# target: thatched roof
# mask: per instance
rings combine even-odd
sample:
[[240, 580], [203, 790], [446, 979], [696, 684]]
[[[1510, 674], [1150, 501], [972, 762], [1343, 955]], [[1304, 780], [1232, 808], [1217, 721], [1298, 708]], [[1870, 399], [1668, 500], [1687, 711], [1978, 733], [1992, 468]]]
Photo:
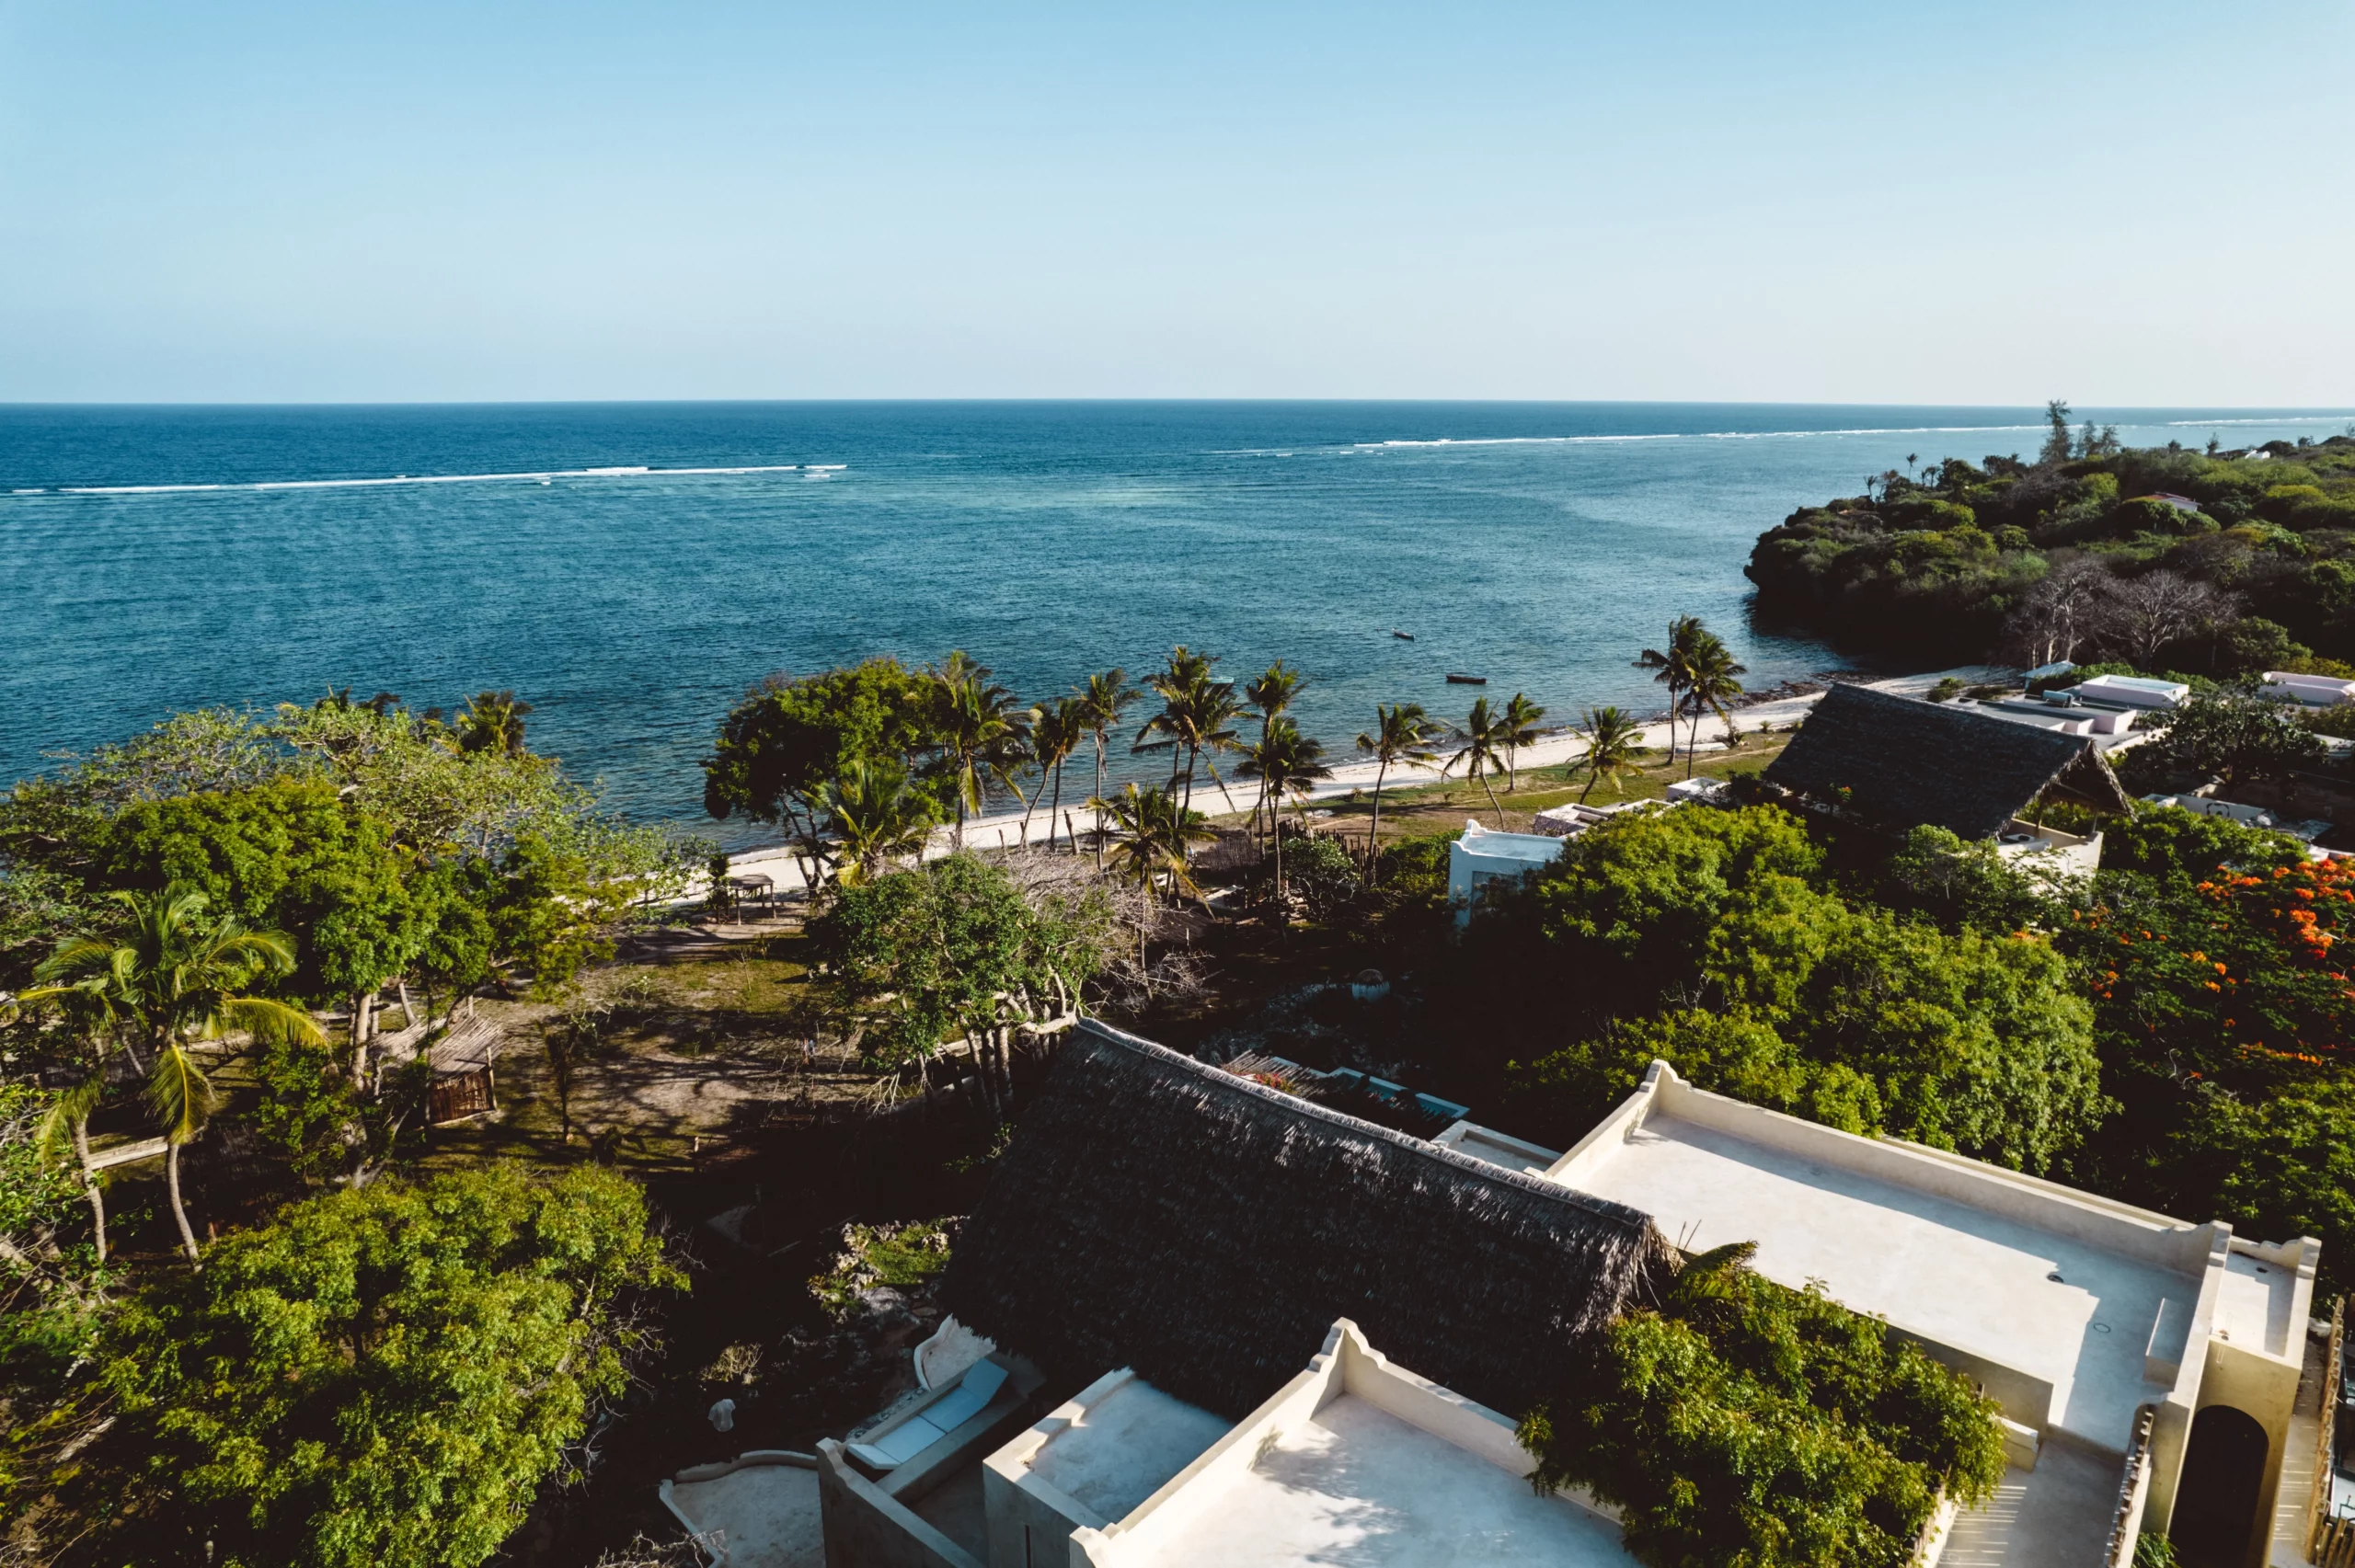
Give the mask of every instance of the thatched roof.
[[2010, 819], [2055, 785], [2111, 810], [2130, 810], [2125, 795], [2092, 738], [2001, 719], [1965, 708], [1893, 695], [1844, 683], [1828, 691], [1788, 745], [1763, 772], [1765, 782], [1900, 830], [1924, 824], [1946, 828], [1967, 841], [1993, 837]]
[[436, 1079], [462, 1075], [488, 1068], [498, 1059], [504, 1037], [501, 1026], [473, 1013], [470, 1001], [466, 1011], [439, 1020], [422, 1019], [401, 1030], [378, 1035], [372, 1044], [382, 1059], [401, 1064], [414, 1059], [422, 1047]]
[[1248, 1412], [1315, 1355], [1334, 1318], [1350, 1316], [1398, 1363], [1501, 1411], [1524, 1411], [1572, 1366], [1583, 1338], [1648, 1288], [1669, 1249], [1641, 1212], [1463, 1156], [1285, 1094], [1088, 1021], [1072, 1030], [962, 1231], [943, 1288], [959, 1319], [1063, 1378], [1083, 1380], [1126, 1365], [1167, 1392], [1234, 1417]]

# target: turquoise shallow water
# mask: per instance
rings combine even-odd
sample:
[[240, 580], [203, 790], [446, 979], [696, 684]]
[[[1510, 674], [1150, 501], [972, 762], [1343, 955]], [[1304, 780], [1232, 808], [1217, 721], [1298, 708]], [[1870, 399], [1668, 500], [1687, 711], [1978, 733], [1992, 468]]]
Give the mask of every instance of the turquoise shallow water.
[[[1475, 693], [1443, 682], [1451, 670], [1488, 675], [1494, 696], [1522, 689], [1566, 719], [1579, 704], [1657, 702], [1629, 660], [1674, 612], [1699, 613], [1729, 637], [1762, 684], [1833, 663], [1822, 646], [1752, 631], [1741, 567], [1754, 536], [1791, 510], [1908, 459], [2035, 450], [2038, 410], [1748, 405], [1200, 404], [709, 404], [275, 408], [0, 407], [0, 781], [40, 770], [43, 753], [123, 736], [186, 705], [307, 700], [335, 684], [447, 705], [479, 687], [511, 687], [534, 704], [534, 743], [605, 782], [615, 804], [642, 818], [700, 820], [698, 758], [729, 701], [759, 677], [889, 652], [922, 660], [962, 646], [1027, 696], [1047, 696], [1109, 663], [1142, 670], [1179, 640], [1212, 652], [1239, 678], [1281, 655], [1310, 674], [1302, 723], [1337, 748], [1367, 726], [1375, 702], [1407, 699], [1457, 714]], [[2238, 443], [2343, 429], [2345, 411], [2085, 410], [2135, 442]]]

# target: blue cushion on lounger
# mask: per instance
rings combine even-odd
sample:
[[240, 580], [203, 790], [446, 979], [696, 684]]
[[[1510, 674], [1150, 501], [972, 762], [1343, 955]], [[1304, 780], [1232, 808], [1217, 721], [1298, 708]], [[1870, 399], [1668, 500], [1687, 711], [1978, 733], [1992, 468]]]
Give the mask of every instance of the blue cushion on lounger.
[[848, 1452], [873, 1470], [889, 1471], [912, 1459], [983, 1409], [1006, 1380], [1006, 1368], [986, 1360], [975, 1364], [953, 1390], [874, 1440], [848, 1445]]

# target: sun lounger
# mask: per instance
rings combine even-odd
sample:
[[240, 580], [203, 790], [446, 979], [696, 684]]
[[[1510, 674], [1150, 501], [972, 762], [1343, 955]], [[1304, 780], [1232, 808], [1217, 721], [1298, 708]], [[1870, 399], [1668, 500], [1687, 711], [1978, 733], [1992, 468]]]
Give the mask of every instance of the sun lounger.
[[983, 1410], [1007, 1379], [1007, 1368], [985, 1359], [973, 1365], [956, 1385], [869, 1440], [848, 1445], [848, 1452], [872, 1470], [889, 1471], [909, 1461]]

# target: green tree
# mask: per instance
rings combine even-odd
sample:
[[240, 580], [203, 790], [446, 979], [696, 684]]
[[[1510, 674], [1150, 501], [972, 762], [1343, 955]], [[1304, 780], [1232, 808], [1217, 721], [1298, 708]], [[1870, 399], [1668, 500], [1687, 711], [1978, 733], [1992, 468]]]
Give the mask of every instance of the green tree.
[[1490, 781], [1496, 772], [1503, 771], [1510, 730], [1502, 715], [1492, 710], [1486, 697], [1476, 700], [1464, 724], [1455, 728], [1451, 741], [1457, 749], [1442, 770], [1443, 777], [1460, 764], [1465, 769], [1466, 777], [1481, 784], [1497, 814], [1499, 828], [1503, 828], [1503, 814]]
[[2196, 696], [2179, 708], [2154, 716], [2160, 738], [2152, 750], [2167, 761], [2193, 773], [2216, 777], [2228, 791], [2246, 783], [2285, 776], [2299, 768], [2318, 762], [2327, 753], [2324, 743], [2278, 704], [2240, 696]]
[[475, 695], [456, 717], [453, 728], [459, 750], [466, 753], [498, 751], [512, 758], [524, 752], [524, 720], [533, 710], [532, 705], [519, 701], [511, 690], [485, 691]]
[[1094, 742], [1096, 765], [1093, 798], [1106, 795], [1107, 750], [1110, 735], [1122, 721], [1128, 709], [1144, 698], [1145, 692], [1128, 683], [1124, 670], [1117, 668], [1089, 676], [1079, 694], [1082, 717]]
[[[326, 778], [282, 777], [243, 790], [201, 793], [133, 805], [114, 818], [99, 847], [97, 876], [103, 884], [155, 891], [172, 886], [202, 891], [213, 909], [250, 927], [289, 933], [296, 962], [284, 988], [299, 998], [344, 1001], [352, 1020], [353, 1073], [362, 1074], [373, 993], [419, 958], [429, 936], [402, 874], [417, 861], [395, 851], [384, 823], [348, 804]], [[427, 913], [450, 915], [438, 900]]]
[[686, 1285], [648, 1230], [644, 1198], [629, 1182], [594, 1166], [548, 1174], [502, 1163], [413, 1185], [391, 1180], [291, 1205], [268, 1224], [224, 1238], [202, 1275], [143, 1294], [108, 1332], [103, 1373], [134, 1430], [159, 1494], [139, 1526], [157, 1546], [184, 1531], [191, 1555], [201, 1539], [226, 1568], [469, 1568], [488, 1559], [522, 1520], [541, 1481], [566, 1467], [597, 1407], [624, 1391], [629, 1361], [650, 1345], [628, 1309], [634, 1296]]
[[1378, 764], [1368, 841], [1378, 855], [1381, 802], [1388, 771], [1395, 766], [1423, 766], [1434, 760], [1442, 729], [1418, 704], [1396, 704], [1385, 707], [1377, 704], [1377, 725], [1373, 730], [1361, 733], [1356, 741], [1357, 750], [1373, 756]]
[[1508, 777], [1508, 793], [1513, 793], [1517, 787], [1517, 754], [1522, 748], [1534, 743], [1539, 736], [1536, 727], [1547, 711], [1517, 691], [1505, 705], [1499, 716], [1500, 738]]
[[232, 915], [213, 916], [203, 892], [174, 888], [154, 895], [121, 891], [111, 897], [124, 918], [120, 934], [67, 941], [37, 972], [41, 984], [23, 995], [27, 1003], [60, 1002], [117, 1038], [144, 1079], [147, 1101], [167, 1142], [167, 1192], [187, 1256], [195, 1265], [200, 1252], [181, 1198], [180, 1150], [201, 1132], [216, 1102], [212, 1083], [191, 1050], [198, 1042], [217, 1040], [235, 1029], [265, 1039], [317, 1040], [320, 1031], [307, 1014], [281, 1001], [247, 993], [246, 989], [260, 974], [284, 974], [293, 967], [292, 945], [282, 933], [247, 931]]
[[1033, 708], [1028, 718], [1033, 759], [1043, 773], [1042, 782], [1052, 781], [1049, 803], [1047, 848], [1053, 849], [1064, 765], [1090, 732], [1085, 699], [1069, 695]]
[[[1243, 696], [1258, 716], [1263, 744], [1269, 724], [1287, 714], [1305, 683], [1304, 677], [1278, 659], [1261, 675], [1244, 686]], [[1269, 808], [1268, 789], [1264, 783], [1253, 808], [1254, 828], [1264, 812], [1272, 825], [1275, 813]]]
[[847, 888], [810, 927], [811, 945], [861, 1022], [862, 1046], [870, 1062], [884, 1069], [929, 1060], [945, 1040], [985, 1036], [1007, 1025], [1060, 1026], [1074, 1016], [1086, 988], [1100, 970], [1115, 937], [1109, 910], [1100, 896], [1028, 898], [1004, 868], [968, 854], [955, 854]]
[[1277, 715], [1266, 719], [1259, 740], [1246, 749], [1237, 769], [1238, 776], [1260, 780], [1263, 798], [1269, 803], [1269, 831], [1273, 843], [1277, 896], [1281, 905], [1284, 890], [1282, 840], [1277, 818], [1287, 797], [1304, 803], [1316, 781], [1331, 778], [1331, 768], [1324, 763], [1322, 743], [1303, 734], [1291, 717]]
[[982, 809], [989, 780], [1021, 797], [1013, 774], [1028, 755], [1026, 714], [1010, 690], [989, 680], [992, 671], [957, 649], [931, 675], [929, 730], [954, 812], [952, 845], [960, 851], [966, 814]]
[[1687, 738], [1687, 777], [1691, 778], [1695, 761], [1700, 716], [1706, 712], [1714, 714], [1731, 729], [1728, 708], [1744, 692], [1738, 677], [1748, 672], [1715, 634], [1697, 628], [1686, 658], [1686, 683], [1682, 700], [1684, 711], [1692, 721]]
[[[1548, 994], [1549, 1025], [1572, 1038], [1514, 1072], [1512, 1083], [1548, 1134], [1581, 1127], [1636, 1085], [1651, 1059], [1663, 1057], [1699, 1083], [1856, 1132], [1887, 1133], [2039, 1172], [2082, 1143], [2104, 1112], [2089, 1011], [2065, 960], [2044, 940], [1965, 929], [1950, 933], [1868, 905], [1850, 905], [1831, 887], [1822, 854], [1796, 818], [1770, 807], [1731, 812], [1681, 811], [1620, 818], [1579, 837], [1520, 894], [1474, 927], [1470, 961], [1579, 977], [1572, 1004]], [[1486, 1026], [1508, 1036], [1522, 1027], [1519, 1015], [1491, 1001]], [[1484, 967], [1471, 983], [1490, 988]]]
[[874, 879], [897, 859], [923, 854], [939, 816], [938, 801], [918, 787], [894, 761], [881, 760], [850, 763], [840, 777], [823, 785], [811, 803], [838, 846], [837, 881], [844, 885]]
[[1147, 720], [1132, 747], [1132, 753], [1166, 750], [1172, 752], [1173, 765], [1170, 786], [1174, 791], [1182, 772], [1184, 787], [1178, 805], [1189, 812], [1196, 767], [1203, 764], [1223, 794], [1224, 786], [1210, 756], [1236, 748], [1233, 723], [1243, 709], [1231, 682], [1216, 681], [1212, 674], [1215, 658], [1193, 652], [1181, 645], [1174, 648], [1166, 668], [1146, 679], [1144, 685], [1163, 701], [1163, 709]]
[[1668, 637], [1663, 648], [1644, 648], [1635, 662], [1635, 668], [1653, 670], [1655, 681], [1666, 687], [1669, 694], [1670, 755], [1671, 766], [1676, 750], [1676, 721], [1683, 694], [1692, 683], [1694, 675], [1694, 656], [1698, 639], [1706, 633], [1699, 617], [1682, 615], [1671, 619]]
[[1166, 885], [1172, 895], [1181, 892], [1200, 899], [1202, 895], [1187, 872], [1190, 846], [1215, 838], [1202, 814], [1187, 809], [1169, 791], [1129, 784], [1120, 795], [1089, 801], [1111, 841], [1110, 859], [1117, 873], [1152, 896]]
[[1586, 709], [1582, 723], [1576, 730], [1587, 748], [1576, 765], [1588, 775], [1579, 799], [1584, 804], [1597, 782], [1611, 779], [1615, 793], [1625, 794], [1624, 775], [1635, 767], [1641, 751], [1642, 727], [1637, 719], [1614, 705]]
[[2046, 418], [2049, 432], [2038, 457], [2041, 464], [2055, 466], [2069, 462], [2073, 451], [2070, 424], [2072, 408], [2064, 399], [2048, 400]]
[[2233, 820], [2180, 808], [2144, 807], [2130, 818], [2112, 819], [2104, 828], [2101, 870], [2136, 873], [2167, 881], [2198, 882], [2226, 872], [2263, 872], [2303, 865], [2308, 858], [2304, 844], [2285, 833], [2250, 827]]
[[1625, 1545], [1638, 1560], [1666, 1568], [1702, 1563], [1741, 1563], [1752, 1568], [1888, 1568], [1903, 1562], [1943, 1494], [1969, 1507], [1993, 1496], [2005, 1467], [1997, 1404], [1877, 1320], [1849, 1311], [1816, 1289], [1795, 1291], [1763, 1279], [1748, 1266], [1754, 1242], [1710, 1251], [1682, 1266], [1657, 1308], [1627, 1312], [1605, 1331], [1598, 1356], [1565, 1394], [1523, 1420], [1519, 1436], [1538, 1463], [1532, 1482], [1542, 1490], [1581, 1484], [1622, 1512]]
[[710, 815], [722, 820], [736, 813], [787, 828], [812, 858], [824, 859], [821, 792], [856, 764], [890, 761], [909, 770], [932, 738], [927, 725], [933, 691], [925, 677], [890, 658], [879, 658], [807, 678], [774, 677], [746, 694], [726, 716], [706, 767], [705, 805]]

